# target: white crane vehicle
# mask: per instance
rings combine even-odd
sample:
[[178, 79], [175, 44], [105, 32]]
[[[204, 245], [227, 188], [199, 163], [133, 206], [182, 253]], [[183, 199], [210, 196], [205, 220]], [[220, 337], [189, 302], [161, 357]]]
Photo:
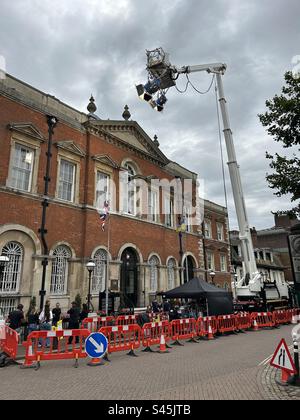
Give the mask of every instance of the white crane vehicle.
[[151, 51], [147, 51], [147, 60], [148, 82], [144, 85], [140, 85], [136, 86], [139, 97], [149, 103], [155, 111], [162, 112], [167, 101], [167, 92], [169, 88], [176, 86], [176, 81], [181, 74], [186, 74], [188, 80], [188, 74], [198, 72], [206, 72], [215, 75], [217, 83], [218, 94], [223, 123], [224, 134], [228, 158], [228, 164], [235, 206], [239, 228], [243, 263], [243, 277], [239, 282], [233, 281], [233, 290], [236, 300], [245, 310], [250, 308], [255, 309], [255, 305], [265, 309], [274, 309], [277, 307], [287, 307], [291, 299], [289, 285], [284, 280], [272, 282], [266, 279], [258, 270], [254, 253], [252, 238], [245, 203], [239, 167], [237, 160], [229, 118], [227, 102], [225, 97], [222, 77], [225, 73], [227, 68], [226, 64], [218, 63], [179, 67], [173, 66], [169, 60], [169, 54], [165, 53], [161, 47]]

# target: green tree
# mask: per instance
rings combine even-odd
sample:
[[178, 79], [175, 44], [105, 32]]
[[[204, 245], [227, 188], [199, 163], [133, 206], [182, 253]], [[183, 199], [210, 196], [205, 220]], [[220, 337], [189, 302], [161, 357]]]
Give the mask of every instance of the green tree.
[[280, 197], [290, 194], [292, 202], [294, 206], [287, 212], [292, 216], [300, 216], [300, 202], [296, 203], [300, 198], [300, 162], [299, 155], [296, 155], [295, 149], [300, 152], [300, 77], [296, 77], [292, 72], [286, 72], [285, 77], [286, 85], [283, 87], [281, 96], [277, 95], [272, 99], [265, 102], [268, 110], [265, 114], [260, 114], [259, 118], [263, 126], [267, 128], [268, 134], [273, 137], [275, 141], [282, 144], [283, 148], [292, 150], [289, 157], [277, 154], [273, 155], [267, 152], [266, 157], [271, 161], [270, 166], [275, 172], [271, 174], [267, 174], [267, 180], [271, 189], [277, 190], [274, 194]]

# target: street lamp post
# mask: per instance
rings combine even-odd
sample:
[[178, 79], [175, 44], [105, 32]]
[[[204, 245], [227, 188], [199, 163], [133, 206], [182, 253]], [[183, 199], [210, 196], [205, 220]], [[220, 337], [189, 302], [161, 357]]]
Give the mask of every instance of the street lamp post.
[[216, 275], [217, 274], [213, 271], [212, 271], [209, 273], [212, 280], [212, 284], [214, 284], [214, 279]]
[[91, 281], [92, 275], [95, 269], [96, 265], [91, 259], [86, 265], [87, 270], [88, 270], [89, 276], [89, 280], [88, 297], [87, 299], [88, 303], [88, 310], [90, 313], [91, 297]]
[[50, 175], [52, 152], [52, 140], [54, 133], [54, 129], [58, 122], [57, 118], [53, 116], [47, 115], [48, 133], [49, 134], [48, 141], [48, 147], [46, 155], [47, 157], [46, 171], [44, 179], [45, 183], [44, 190], [44, 198], [42, 204], [43, 209], [42, 213], [42, 217], [41, 226], [39, 230], [43, 247], [43, 255], [42, 268], [43, 266], [41, 289], [39, 293], [40, 297], [40, 309], [42, 312], [44, 304], [44, 300], [46, 293], [45, 287], [46, 279], [46, 272], [48, 264], [49, 249], [46, 240], [47, 229], [46, 228], [46, 214], [49, 203], [48, 190], [49, 192], [49, 184], [51, 180]]

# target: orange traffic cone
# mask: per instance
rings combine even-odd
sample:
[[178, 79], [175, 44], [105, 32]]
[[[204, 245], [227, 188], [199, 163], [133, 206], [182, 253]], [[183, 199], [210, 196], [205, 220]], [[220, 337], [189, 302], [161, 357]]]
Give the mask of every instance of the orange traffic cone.
[[258, 331], [259, 329], [257, 323], [257, 322], [254, 318], [253, 325], [253, 331]]
[[97, 358], [92, 358], [88, 364], [88, 366], [92, 367], [97, 366], [101, 366], [106, 364], [101, 360], [103, 359]]
[[166, 343], [164, 335], [165, 334], [161, 334], [160, 344], [160, 348], [158, 352], [158, 353], [162, 354], [169, 353], [168, 349], [167, 351]]
[[212, 328], [210, 324], [209, 323], [208, 334], [208, 340], [213, 340], [214, 338], [214, 336], [212, 332]]

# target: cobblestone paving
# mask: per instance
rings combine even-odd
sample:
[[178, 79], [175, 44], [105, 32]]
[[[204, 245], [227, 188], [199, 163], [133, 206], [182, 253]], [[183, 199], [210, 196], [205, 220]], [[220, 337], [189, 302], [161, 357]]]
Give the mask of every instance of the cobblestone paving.
[[139, 358], [132, 358], [123, 353], [117, 353], [110, 356], [112, 363], [99, 367], [87, 367], [87, 360], [80, 360], [78, 369], [73, 369], [73, 361], [49, 362], [42, 362], [40, 371], [22, 370], [17, 366], [11, 366], [0, 370], [0, 399], [38, 399], [53, 400], [57, 399], [112, 400], [118, 401], [125, 400], [256, 400], [279, 399], [300, 399], [298, 390], [280, 387], [275, 381], [276, 370], [259, 364], [274, 352], [281, 338], [285, 338], [291, 345], [291, 326], [285, 326], [277, 330], [268, 330], [221, 337], [213, 341], [202, 341], [198, 344], [186, 343], [184, 347], [173, 347], [169, 354], [147, 353], [138, 352]]

